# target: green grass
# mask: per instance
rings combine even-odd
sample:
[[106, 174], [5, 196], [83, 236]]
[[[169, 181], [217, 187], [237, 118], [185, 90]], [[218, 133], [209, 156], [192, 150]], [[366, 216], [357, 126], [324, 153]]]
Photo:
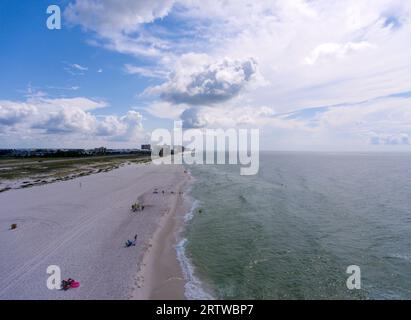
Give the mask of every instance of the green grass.
[[53, 177], [63, 177], [72, 174], [77, 174], [93, 170], [110, 170], [124, 163], [128, 162], [139, 163], [150, 162], [151, 160], [150, 156], [122, 155], [117, 156], [105, 156], [81, 158], [73, 158], [63, 159], [59, 158], [53, 159], [48, 158], [42, 159], [10, 159], [0, 160], [0, 180], [29, 179], [37, 178], [38, 179]]

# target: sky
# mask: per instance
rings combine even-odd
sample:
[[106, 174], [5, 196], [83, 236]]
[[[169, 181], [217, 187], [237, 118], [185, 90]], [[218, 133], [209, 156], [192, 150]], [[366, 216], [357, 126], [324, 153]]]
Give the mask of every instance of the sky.
[[[101, 146], [113, 148], [134, 148], [149, 141], [151, 132], [158, 128], [172, 128], [174, 120], [182, 120], [184, 128], [260, 128], [260, 150], [362, 151], [410, 151], [411, 144], [411, 1], [395, 0], [253, 0], [152, 0], [99, 0], [25, 1], [1, 0], [0, 5], [0, 148], [91, 148]], [[48, 5], [58, 5], [61, 10], [61, 29], [49, 30], [47, 26]]]

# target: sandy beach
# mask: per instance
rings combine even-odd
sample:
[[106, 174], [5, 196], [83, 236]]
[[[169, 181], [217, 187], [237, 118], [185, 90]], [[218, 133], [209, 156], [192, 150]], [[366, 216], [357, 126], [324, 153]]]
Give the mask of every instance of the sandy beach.
[[[184, 278], [174, 249], [187, 205], [183, 194], [190, 178], [182, 166], [172, 165], [130, 164], [111, 171], [60, 182], [25, 189], [11, 190], [0, 194], [0, 274], [0, 299], [184, 299]], [[46, 283], [48, 276], [46, 270], [49, 265], [56, 265], [60, 267], [63, 279], [72, 278], [80, 282], [80, 288], [65, 291], [48, 289]], [[131, 204], [137, 201], [145, 206], [143, 211], [131, 212]], [[127, 239], [133, 239], [134, 234], [138, 235], [136, 246], [125, 248], [124, 244]], [[16, 230], [9, 230], [12, 223], [18, 224]]]

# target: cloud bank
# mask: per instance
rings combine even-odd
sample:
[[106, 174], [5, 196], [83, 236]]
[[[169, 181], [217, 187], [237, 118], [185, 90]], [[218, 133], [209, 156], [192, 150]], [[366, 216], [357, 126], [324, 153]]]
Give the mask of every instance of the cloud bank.
[[[377, 0], [373, 1], [343, 0], [336, 1], [324, 0], [269, 0], [263, 1], [229, 0], [221, 1], [177, 0], [144, 1], [124, 0], [71, 0], [65, 10], [65, 17], [71, 24], [80, 26], [88, 35], [94, 45], [133, 58], [132, 62], [119, 66], [127, 77], [140, 77], [147, 81], [144, 89], [136, 93], [138, 102], [149, 102], [146, 111], [155, 118], [183, 119], [186, 127], [229, 126], [258, 126], [270, 134], [265, 138], [273, 149], [293, 143], [308, 150], [314, 141], [331, 149], [393, 146], [408, 147], [405, 136], [409, 136], [411, 126], [409, 92], [411, 92], [411, 2], [400, 0]], [[87, 132], [93, 136], [123, 137], [131, 134], [127, 128], [138, 127], [136, 115], [124, 115], [99, 117], [95, 115], [97, 109], [63, 108], [60, 100], [58, 110], [47, 113], [52, 120], [42, 116], [38, 105], [27, 102], [3, 101], [0, 122], [3, 127], [18, 128], [20, 119], [36, 119], [34, 126], [46, 128], [54, 132]]]
[[20, 138], [29, 140], [36, 139], [47, 145], [49, 139], [56, 142], [60, 139], [59, 144], [64, 146], [64, 139], [78, 139], [77, 144], [86, 145], [101, 140], [132, 142], [137, 143], [137, 139], [142, 135], [142, 116], [139, 112], [132, 110], [128, 111], [125, 115], [121, 116], [112, 115], [100, 116], [94, 114], [98, 109], [108, 107], [104, 101], [99, 101], [82, 97], [58, 99], [54, 99], [41, 96], [39, 97], [30, 97], [25, 101], [0, 101], [0, 135], [9, 137], [11, 140]]

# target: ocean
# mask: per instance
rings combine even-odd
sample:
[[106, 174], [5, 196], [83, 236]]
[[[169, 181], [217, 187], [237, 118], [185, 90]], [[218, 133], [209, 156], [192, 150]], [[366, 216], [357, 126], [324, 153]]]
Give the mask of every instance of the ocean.
[[[194, 200], [191, 212], [187, 214], [183, 239], [176, 248], [187, 279], [186, 294], [188, 298], [245, 299], [411, 299], [411, 155], [398, 153], [335, 153], [263, 152], [260, 156], [260, 170], [256, 176], [241, 176], [238, 165], [195, 165], [187, 166], [195, 180], [190, 193]], [[361, 289], [348, 290], [346, 282], [349, 275], [346, 268], [351, 265], [359, 266], [361, 273]]]

